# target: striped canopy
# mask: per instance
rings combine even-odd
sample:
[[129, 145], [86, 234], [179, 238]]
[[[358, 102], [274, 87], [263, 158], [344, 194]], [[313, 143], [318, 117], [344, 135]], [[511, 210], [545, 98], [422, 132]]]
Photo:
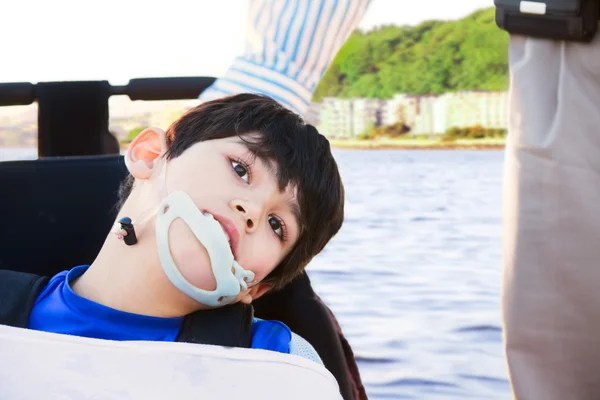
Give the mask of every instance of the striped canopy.
[[216, 80], [214, 84], [201, 94], [200, 101], [206, 101], [243, 92], [258, 93], [267, 95], [299, 114], [304, 115], [308, 109], [312, 95], [316, 86], [340, 48], [359, 23], [366, 10], [370, 0], [250, 0], [248, 27], [244, 54], [236, 58], [224, 76]]

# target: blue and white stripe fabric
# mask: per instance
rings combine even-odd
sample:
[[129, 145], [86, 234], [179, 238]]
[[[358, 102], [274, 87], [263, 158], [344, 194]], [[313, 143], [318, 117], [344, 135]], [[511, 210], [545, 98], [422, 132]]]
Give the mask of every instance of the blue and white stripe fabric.
[[243, 55], [236, 58], [224, 76], [217, 79], [214, 84], [202, 93], [199, 98], [202, 102], [243, 92], [266, 94], [302, 116], [309, 108], [311, 97], [317, 85], [340, 48], [360, 22], [371, 0], [250, 0], [245, 50]]

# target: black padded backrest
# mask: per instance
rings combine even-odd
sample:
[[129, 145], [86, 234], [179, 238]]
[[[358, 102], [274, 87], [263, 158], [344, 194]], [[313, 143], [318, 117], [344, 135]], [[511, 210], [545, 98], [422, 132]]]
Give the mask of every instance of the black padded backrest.
[[117, 212], [116, 206], [119, 185], [127, 174], [122, 155], [56, 158], [21, 161], [0, 162], [0, 214], [2, 218], [0, 224], [0, 268], [9, 269], [49, 276], [77, 265], [93, 262], [111, 228]]

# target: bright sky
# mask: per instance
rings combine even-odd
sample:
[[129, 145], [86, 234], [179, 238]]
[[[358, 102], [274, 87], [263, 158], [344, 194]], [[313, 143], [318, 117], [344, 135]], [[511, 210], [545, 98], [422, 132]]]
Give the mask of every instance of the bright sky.
[[[2, 49], [0, 60], [0, 82], [108, 79], [113, 84], [124, 84], [131, 78], [171, 76], [218, 76], [224, 73], [232, 60], [243, 48], [247, 0], [168, 0], [154, 3], [138, 0], [69, 1], [65, 0], [0, 0], [0, 42]], [[427, 19], [456, 19], [468, 14], [476, 9], [493, 5], [493, 0], [373, 0], [360, 26], [365, 29], [382, 24], [416, 24]]]

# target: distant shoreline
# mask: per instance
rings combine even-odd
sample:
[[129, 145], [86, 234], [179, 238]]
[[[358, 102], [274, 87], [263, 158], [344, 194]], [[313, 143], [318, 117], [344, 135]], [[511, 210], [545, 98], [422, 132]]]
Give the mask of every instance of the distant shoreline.
[[505, 146], [505, 139], [462, 139], [454, 141], [446, 142], [436, 139], [414, 139], [388, 139], [366, 140], [350, 140], [330, 139], [329, 142], [333, 148], [341, 149], [364, 150], [504, 150]]
[[[385, 139], [365, 140], [351, 139], [347, 140], [333, 139], [329, 139], [331, 146], [336, 149], [359, 150], [504, 150], [505, 146], [505, 139], [462, 139], [451, 142], [445, 142], [438, 139], [420, 139], [413, 138], [409, 139]], [[36, 146], [26, 145], [12, 145], [8, 147], [0, 146], [0, 153], [3, 149], [12, 150], [37, 150]], [[129, 144], [121, 142], [119, 148], [123, 151], [127, 149]]]

